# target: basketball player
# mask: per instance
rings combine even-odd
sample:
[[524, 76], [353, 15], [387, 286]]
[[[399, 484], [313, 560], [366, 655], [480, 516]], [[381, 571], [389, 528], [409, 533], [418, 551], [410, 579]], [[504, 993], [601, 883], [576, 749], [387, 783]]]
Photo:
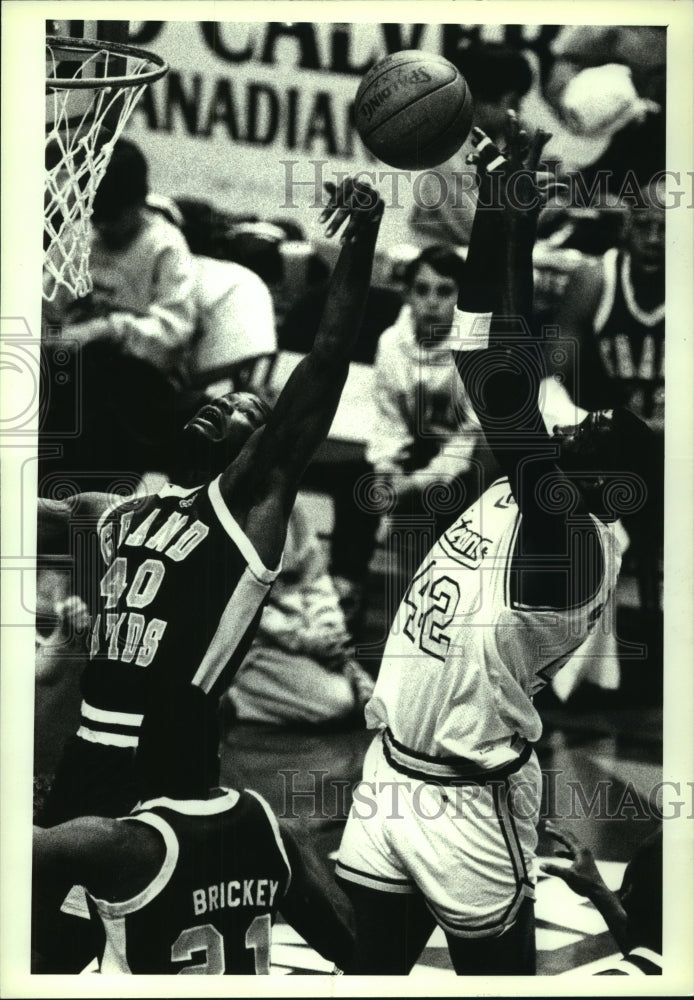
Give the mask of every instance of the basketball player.
[[[181, 684], [163, 700], [156, 693], [143, 721], [137, 757], [141, 801], [129, 815], [115, 820], [89, 815], [49, 829], [34, 827], [34, 890], [37, 895], [63, 894], [74, 882], [86, 886], [92, 920], [97, 925], [99, 971], [103, 973], [162, 974], [270, 974], [271, 927], [279, 911], [328, 961], [346, 963], [353, 945], [349, 904], [313, 851], [282, 827], [266, 802], [257, 793], [216, 787], [216, 776], [209, 768], [216, 745], [216, 724], [211, 704], [200, 689]], [[53, 942], [41, 936], [39, 912], [35, 914], [34, 972], [42, 971], [42, 946], [50, 951]]]
[[372, 700], [366, 706], [367, 725], [379, 730], [365, 757], [362, 785], [357, 786], [337, 862], [337, 875], [355, 907], [358, 943], [347, 973], [408, 974], [436, 923], [444, 930], [455, 971], [470, 975], [534, 974], [534, 864], [542, 778], [533, 746], [542, 732], [533, 697], [594, 629], [614, 589], [620, 564], [611, 530], [610, 475], [645, 449], [651, 431], [628, 411], [590, 413], [579, 427], [566, 427], [550, 439], [540, 415], [541, 345], [532, 329], [532, 254], [538, 212], [549, 187], [534, 174], [547, 135], [539, 132], [531, 144], [510, 113], [506, 156], [479, 130], [473, 130], [485, 198], [498, 197], [498, 211], [477, 211], [459, 306], [477, 317], [459, 313], [460, 349], [453, 354], [471, 402], [505, 478], [496, 481], [436, 542], [413, 578], [393, 621]]
[[557, 318], [564, 338], [577, 343], [577, 371], [571, 369], [572, 353], [567, 351], [567, 362], [561, 371], [575, 402], [590, 409], [624, 403], [655, 429], [662, 431], [664, 424], [665, 258], [665, 210], [661, 188], [657, 186], [641, 188], [626, 211], [623, 245], [610, 249], [597, 261], [584, 264], [575, 273], [565, 295]]
[[40, 823], [46, 827], [87, 813], [114, 817], [130, 810], [136, 800], [133, 764], [143, 712], [144, 678], [156, 683], [163, 699], [173, 681], [191, 683], [217, 703], [248, 649], [269, 591], [279, 571], [288, 522], [303, 472], [330, 429], [345, 381], [369, 283], [383, 202], [372, 188], [348, 179], [338, 189], [330, 184], [331, 198], [321, 217], [331, 237], [347, 222], [324, 314], [312, 348], [294, 370], [272, 410], [254, 394], [235, 391], [203, 406], [185, 427], [180, 446], [189, 470], [189, 485], [167, 485], [157, 494], [110, 505], [105, 495], [83, 494], [61, 503], [42, 502], [39, 513], [39, 551], [65, 555], [92, 546], [91, 579], [78, 581], [93, 615], [88, 662], [82, 676], [81, 724], [62, 760]]
[[[576, 349], [563, 352], [567, 359], [558, 371], [575, 402], [592, 410], [625, 404], [653, 428], [661, 455], [658, 467], [663, 468], [665, 323], [665, 214], [663, 184], [657, 183], [645, 186], [632, 196], [634, 203], [627, 208], [622, 246], [609, 249], [600, 260], [580, 266], [567, 290], [557, 317], [563, 341], [574, 344]], [[663, 485], [662, 476], [652, 484], [654, 496], [659, 496], [660, 510], [649, 523], [638, 515], [624, 519], [624, 526], [630, 540], [629, 559], [635, 565], [642, 611], [659, 614], [661, 603], [658, 584], [660, 552], [662, 547]]]

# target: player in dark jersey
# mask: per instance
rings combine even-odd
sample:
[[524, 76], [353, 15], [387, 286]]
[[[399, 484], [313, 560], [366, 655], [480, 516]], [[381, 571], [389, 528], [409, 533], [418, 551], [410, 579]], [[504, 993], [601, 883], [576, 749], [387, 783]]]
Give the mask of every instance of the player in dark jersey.
[[[665, 215], [664, 187], [662, 180], [644, 186], [632, 194], [632, 203], [625, 212], [625, 226], [622, 244], [607, 251], [600, 260], [583, 264], [573, 275], [556, 317], [563, 341], [555, 347], [569, 346], [568, 350], [551, 351], [566, 359], [556, 370], [576, 403], [591, 410], [625, 404], [654, 429], [659, 453], [658, 467], [664, 470], [665, 262]], [[630, 541], [629, 558], [635, 564], [642, 610], [659, 613], [661, 604], [658, 581], [663, 542], [662, 535], [664, 482], [662, 472], [652, 486], [660, 508], [648, 522], [638, 515], [623, 520]]]
[[349, 904], [312, 848], [282, 827], [266, 802], [257, 793], [213, 787], [217, 777], [210, 770], [211, 750], [217, 743], [211, 702], [200, 690], [179, 684], [165, 703], [156, 696], [145, 714], [137, 756], [141, 801], [127, 817], [115, 819], [94, 816], [82, 817], [49, 829], [34, 827], [34, 889], [36, 897], [33, 972], [40, 972], [55, 943], [40, 924], [41, 897], [60, 897], [74, 883], [84, 884], [98, 939], [98, 962], [101, 973], [164, 974], [268, 974], [270, 970], [271, 927], [280, 912], [305, 939], [327, 959], [340, 965], [348, 960], [353, 943]]
[[503, 474], [431, 547], [396, 612], [373, 695], [366, 707], [367, 724], [378, 731], [365, 757], [364, 782], [376, 808], [364, 812], [357, 792], [338, 853], [337, 874], [355, 909], [357, 944], [347, 973], [409, 974], [436, 923], [444, 930], [455, 971], [468, 975], [530, 975], [535, 972], [534, 869], [542, 780], [534, 746], [543, 731], [533, 696], [587, 639], [614, 591], [620, 564], [611, 525], [620, 514], [619, 484], [633, 487], [632, 500], [638, 498], [649, 473], [650, 429], [626, 409], [589, 414], [583, 423], [548, 433], [540, 411], [539, 392], [543, 377], [541, 333], [533, 327], [533, 248], [538, 214], [552, 182], [536, 171], [547, 135], [539, 131], [531, 142], [510, 112], [505, 155], [479, 129], [472, 129], [479, 163], [480, 190], [457, 315], [459, 345], [453, 358], [488, 443]]
[[88, 663], [83, 675], [80, 729], [67, 748], [40, 821], [47, 826], [84, 814], [119, 815], [133, 807], [136, 793], [132, 763], [142, 717], [144, 678], [154, 681], [163, 699], [171, 682], [189, 681], [213, 699], [228, 685], [252, 639], [266, 597], [279, 570], [288, 522], [303, 472], [331, 426], [345, 381], [367, 294], [383, 203], [372, 187], [346, 179], [339, 188], [326, 184], [332, 195], [321, 216], [330, 237], [346, 223], [323, 317], [311, 351], [297, 365], [272, 409], [250, 392], [232, 392], [204, 405], [184, 428], [180, 448], [188, 485], [167, 485], [156, 495], [109, 504], [109, 497], [86, 493], [60, 503], [42, 502], [39, 511], [39, 553], [84, 554], [75, 588], [86, 599], [93, 617]]
[[576, 344], [576, 351], [563, 351], [565, 361], [558, 371], [575, 401], [590, 410], [623, 403], [657, 430], [662, 431], [664, 423], [665, 285], [665, 210], [663, 185], [652, 184], [632, 195], [633, 203], [626, 212], [623, 245], [609, 249], [599, 260], [585, 263], [571, 276], [557, 316], [563, 341]]

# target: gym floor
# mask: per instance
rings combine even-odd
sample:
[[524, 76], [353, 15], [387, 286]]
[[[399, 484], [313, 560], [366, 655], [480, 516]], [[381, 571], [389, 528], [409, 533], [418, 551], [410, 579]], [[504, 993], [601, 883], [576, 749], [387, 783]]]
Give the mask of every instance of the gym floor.
[[[542, 819], [554, 819], [592, 849], [607, 885], [618, 889], [626, 864], [638, 844], [658, 825], [651, 794], [662, 774], [662, 670], [660, 622], [654, 622], [644, 637], [644, 618], [634, 605], [627, 580], [618, 619], [618, 633], [623, 640], [646, 638], [649, 654], [646, 660], [623, 663], [620, 691], [608, 692], [586, 683], [564, 704], [547, 688], [537, 699], [545, 730], [536, 750], [545, 778]], [[322, 731], [230, 723], [223, 745], [222, 777], [225, 782], [259, 790], [281, 816], [291, 810], [304, 826], [330, 865], [340, 842], [347, 806], [342, 790], [359, 781], [363, 755], [372, 735], [361, 729]], [[614, 942], [595, 907], [557, 879], [541, 875], [537, 888], [537, 974], [557, 976], [596, 971], [618, 953]], [[330, 971], [331, 965], [310, 949], [292, 928], [280, 922], [273, 933], [273, 974], [318, 974]], [[411, 975], [415, 976], [454, 977], [443, 935], [436, 930]], [[376, 636], [382, 611], [372, 593], [366, 622]], [[551, 857], [554, 843], [540, 826], [539, 857]], [[593, 807], [584, 807], [597, 794]]]
[[[546, 796], [546, 818], [577, 816], [559, 820], [594, 851], [603, 877], [610, 888], [618, 889], [627, 860], [657, 822], [649, 808], [649, 794], [661, 775], [660, 711], [640, 709], [574, 712], [571, 720], [559, 709], [546, 713], [545, 732], [537, 751], [545, 775], [551, 775], [553, 800]], [[246, 724], [230, 727], [224, 744], [223, 781], [253, 787], [265, 795], [278, 812], [282, 812], [286, 788], [294, 792], [290, 808], [302, 817], [324, 857], [331, 860], [339, 845], [344, 819], [338, 808], [340, 783], [359, 780], [362, 756], [371, 736], [361, 730], [327, 734], [284, 730]], [[590, 903], [574, 894], [560, 880], [542, 875], [538, 884], [536, 910], [537, 923], [538, 975], [555, 975], [583, 970], [618, 951], [602, 919]], [[316, 974], [330, 971], [330, 964], [312, 951], [292, 928], [279, 923], [273, 937], [273, 974]], [[443, 934], [436, 930], [412, 974], [453, 975]], [[582, 818], [580, 801], [570, 793], [576, 782], [590, 798], [600, 782], [609, 781], [605, 812], [615, 817]], [[552, 841], [541, 831], [539, 856], [552, 855]], [[323, 782], [321, 772], [329, 773]]]

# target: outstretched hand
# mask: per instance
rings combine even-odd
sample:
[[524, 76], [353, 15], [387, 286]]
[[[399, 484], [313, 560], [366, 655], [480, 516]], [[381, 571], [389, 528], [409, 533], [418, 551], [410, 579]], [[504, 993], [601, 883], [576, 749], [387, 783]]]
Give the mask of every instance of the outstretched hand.
[[503, 152], [478, 126], [472, 127], [471, 136], [475, 150], [467, 156], [467, 163], [476, 165], [481, 179], [498, 176], [502, 180], [499, 189], [503, 207], [521, 215], [535, 215], [554, 195], [567, 188], [552, 173], [539, 169], [542, 153], [552, 134], [540, 128], [531, 136], [521, 127], [516, 113], [510, 109], [506, 114], [504, 147]]
[[341, 243], [354, 242], [362, 232], [379, 226], [384, 210], [384, 203], [377, 191], [368, 184], [348, 177], [338, 186], [329, 181], [324, 184], [329, 196], [328, 204], [324, 208], [318, 221], [326, 224], [325, 235], [330, 238], [338, 232], [346, 219], [348, 222], [341, 236]]
[[576, 894], [590, 898], [598, 891], [607, 889], [597, 867], [592, 851], [576, 839], [574, 835], [564, 829], [554, 825], [550, 820], [545, 823], [546, 832], [562, 846], [554, 851], [556, 856], [570, 860], [572, 864], [568, 867], [550, 863], [541, 864], [541, 870], [547, 874], [560, 877]]

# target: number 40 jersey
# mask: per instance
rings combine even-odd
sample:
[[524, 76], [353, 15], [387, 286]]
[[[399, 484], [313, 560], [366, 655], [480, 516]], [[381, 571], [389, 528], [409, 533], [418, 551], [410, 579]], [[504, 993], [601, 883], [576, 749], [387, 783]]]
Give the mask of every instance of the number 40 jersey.
[[268, 570], [224, 503], [217, 480], [191, 490], [168, 484], [157, 494], [123, 501], [106, 513], [98, 524], [97, 591], [90, 603], [96, 607], [89, 644], [89, 660], [82, 677], [82, 718], [78, 735], [89, 742], [119, 747], [136, 747], [143, 710], [145, 681], [153, 679], [164, 691], [172, 683], [192, 683], [216, 698], [226, 688], [251, 643], [265, 602], [279, 569]]
[[620, 552], [611, 528], [594, 518], [602, 548], [604, 574], [600, 588], [589, 601], [566, 610], [518, 605], [510, 596], [509, 575], [521, 516], [506, 479], [499, 479], [438, 539], [414, 576], [391, 627], [373, 696], [365, 708], [368, 727], [386, 729], [384, 748], [395, 766], [423, 778], [446, 780], [467, 771], [490, 770], [514, 762], [528, 744], [538, 740], [543, 727], [531, 699], [581, 646], [595, 627], [608, 627], [610, 619], [599, 621], [614, 589], [620, 566]]

